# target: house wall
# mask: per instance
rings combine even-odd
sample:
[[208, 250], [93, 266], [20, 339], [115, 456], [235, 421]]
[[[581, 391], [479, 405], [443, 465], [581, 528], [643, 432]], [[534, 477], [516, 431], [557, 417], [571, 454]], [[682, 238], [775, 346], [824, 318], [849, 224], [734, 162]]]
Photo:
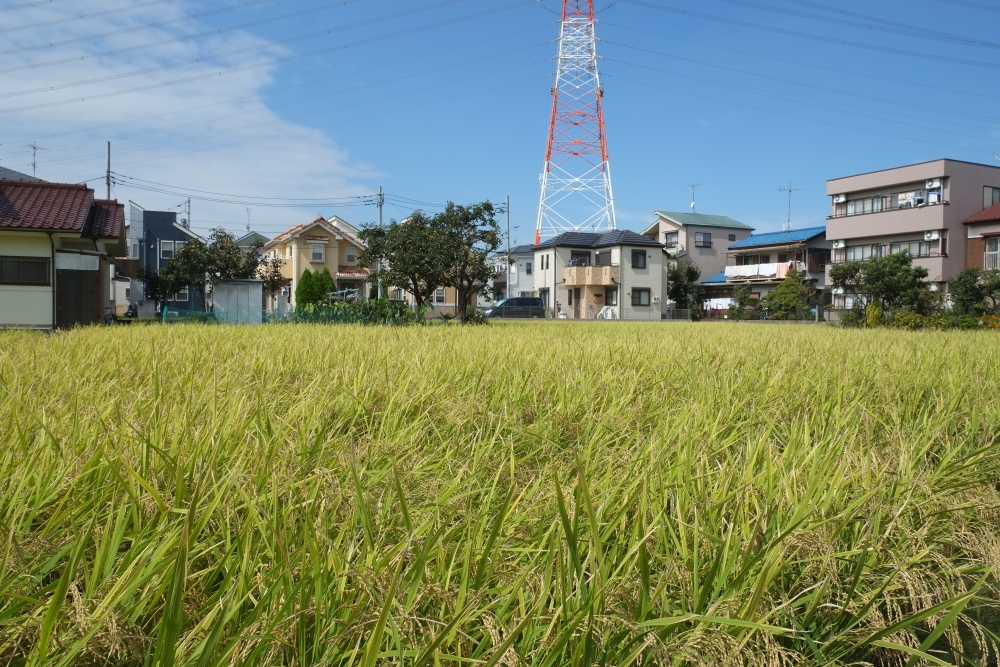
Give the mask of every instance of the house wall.
[[[621, 246], [614, 249], [619, 253], [621, 270], [621, 284], [619, 288], [619, 315], [621, 319], [632, 320], [659, 320], [666, 307], [663, 288], [665, 268], [664, 256], [660, 248]], [[650, 289], [650, 304], [646, 306], [633, 306], [631, 301], [632, 293], [636, 289]], [[631, 257], [633, 249], [645, 252], [647, 265], [645, 269], [639, 269], [632, 266]], [[614, 254], [611, 261], [615, 261]]]
[[[0, 328], [53, 328], [53, 285], [47, 286], [0, 285]], [[0, 254], [12, 256], [52, 258], [52, 247], [47, 234], [26, 232], [8, 233], [0, 232]]]
[[[289, 281], [291, 290], [290, 301], [294, 304], [296, 287], [303, 272], [307, 269], [312, 273], [322, 272], [324, 268], [328, 269], [335, 282], [364, 283], [366, 278], [356, 277], [337, 279], [339, 266], [360, 266], [356, 259], [363, 248], [346, 239], [338, 239], [326, 230], [318, 227], [313, 229], [305, 229], [298, 235], [289, 239], [271, 244], [267, 249], [268, 256], [282, 259], [282, 276]], [[306, 238], [309, 236], [325, 237], [326, 241], [319, 244], [324, 247], [323, 259], [319, 261], [312, 261], [312, 245], [319, 241]], [[355, 248], [355, 261], [348, 261], [348, 248]]]

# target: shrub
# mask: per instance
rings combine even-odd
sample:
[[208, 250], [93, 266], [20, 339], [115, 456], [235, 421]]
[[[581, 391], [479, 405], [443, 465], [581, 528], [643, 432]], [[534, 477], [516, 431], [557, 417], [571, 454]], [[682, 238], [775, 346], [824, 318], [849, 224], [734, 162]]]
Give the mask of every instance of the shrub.
[[881, 303], [877, 302], [872, 302], [867, 305], [865, 311], [865, 326], [872, 328], [880, 326], [883, 324], [884, 309]]
[[840, 320], [841, 326], [848, 328], [860, 328], [864, 320], [864, 314], [859, 305], [855, 305], [853, 308], [840, 311]]
[[978, 319], [986, 328], [996, 330], [1000, 330], [1000, 316], [993, 314], [989, 314], [983, 316]]
[[903, 309], [895, 313], [889, 325], [894, 328], [908, 330], [916, 330], [924, 328], [925, 322], [925, 317], [917, 313], [910, 309]]

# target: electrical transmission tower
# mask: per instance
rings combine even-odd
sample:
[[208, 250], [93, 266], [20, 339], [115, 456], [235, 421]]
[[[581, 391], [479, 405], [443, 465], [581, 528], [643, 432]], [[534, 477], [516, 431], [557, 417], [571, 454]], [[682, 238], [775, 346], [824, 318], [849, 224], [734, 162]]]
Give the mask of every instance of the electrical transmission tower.
[[603, 93], [598, 74], [593, 0], [563, 0], [563, 4], [556, 81], [552, 90], [553, 100], [544, 170], [541, 176], [541, 194], [535, 234], [536, 245], [544, 236], [555, 235], [567, 231], [600, 231], [616, 229], [602, 102]]

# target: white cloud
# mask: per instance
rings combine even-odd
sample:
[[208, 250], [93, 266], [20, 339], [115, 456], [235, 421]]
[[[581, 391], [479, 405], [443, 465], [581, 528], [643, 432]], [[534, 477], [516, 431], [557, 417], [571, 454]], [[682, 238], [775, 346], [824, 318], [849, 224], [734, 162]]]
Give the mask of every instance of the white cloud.
[[[157, 28], [128, 31], [111, 37], [4, 55], [1, 62], [0, 95], [118, 75], [241, 49], [255, 49], [239, 55], [51, 91], [0, 98], [0, 165], [30, 173], [31, 152], [22, 146], [33, 140], [46, 149], [38, 153], [38, 176], [46, 180], [76, 182], [104, 175], [106, 140], [112, 140], [112, 170], [135, 178], [208, 191], [265, 197], [348, 197], [371, 193], [369, 181], [379, 175], [375, 167], [358, 162], [322, 131], [281, 117], [265, 100], [264, 91], [275, 82], [276, 65], [240, 69], [291, 53], [251, 33], [235, 29], [209, 37], [192, 38], [208, 29], [201, 20], [188, 20]], [[132, 1], [133, 10], [35, 28], [18, 29], [2, 34], [2, 51], [64, 41], [179, 18], [206, 8], [194, 3]], [[25, 26], [76, 16], [86, 16], [123, 6], [121, 0], [65, 0], [18, 12], [15, 17], [0, 14], [1, 26]], [[195, 228], [225, 224], [234, 230], [246, 221], [246, 206], [194, 201], [192, 205]], [[267, 235], [331, 210], [267, 208], [259, 205], [251, 212], [256, 225]], [[181, 203], [177, 196], [141, 191], [122, 182], [113, 193], [119, 200], [132, 199], [149, 209], [166, 208]], [[162, 85], [122, 95], [117, 92], [204, 75], [215, 75], [176, 85]], [[96, 99], [4, 113], [8, 109], [80, 98]], [[167, 40], [167, 44], [94, 58], [96, 54]], [[361, 221], [374, 217], [366, 208], [340, 212], [346, 218]], [[54, 66], [44, 66], [45, 61], [79, 59]], [[103, 196], [103, 181], [90, 181]], [[31, 68], [8, 71], [28, 64]]]

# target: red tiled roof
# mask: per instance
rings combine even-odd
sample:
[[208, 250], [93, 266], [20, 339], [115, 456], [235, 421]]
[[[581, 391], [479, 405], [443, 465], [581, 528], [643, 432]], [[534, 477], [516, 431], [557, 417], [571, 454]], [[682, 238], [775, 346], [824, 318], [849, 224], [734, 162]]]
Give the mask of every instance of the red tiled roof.
[[965, 220], [965, 224], [980, 222], [1000, 221], [1000, 202], [972, 216]]
[[83, 232], [84, 236], [103, 238], [118, 238], [124, 225], [124, 205], [112, 200], [95, 200]]
[[0, 180], [0, 228], [48, 231], [71, 231], [82, 232], [94, 200], [94, 191], [83, 184], [63, 184], [39, 182]]
[[366, 267], [341, 265], [337, 269], [337, 277], [366, 277], [370, 275], [370, 270]]
[[311, 222], [297, 225], [275, 236], [265, 247], [269, 247], [273, 244], [285, 241], [306, 228], [318, 224], [323, 225], [326, 229], [337, 232], [345, 238], [361, 248], [367, 247], [360, 240], [353, 235], [342, 229], [335, 224], [321, 217], [319, 217]]

